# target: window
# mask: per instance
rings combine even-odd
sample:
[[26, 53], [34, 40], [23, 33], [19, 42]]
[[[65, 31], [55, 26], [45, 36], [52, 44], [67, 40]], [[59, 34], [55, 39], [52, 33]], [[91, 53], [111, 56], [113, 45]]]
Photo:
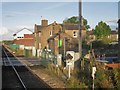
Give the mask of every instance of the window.
[[77, 32], [75, 30], [73, 33], [73, 37], [77, 37]]
[[52, 36], [52, 31], [50, 31], [50, 36]]
[[117, 38], [118, 40], [118, 36], [117, 34]]
[[35, 36], [36, 38], [36, 34], [35, 32]]
[[39, 38], [41, 36], [41, 32], [39, 32]]
[[39, 43], [39, 49], [41, 49], [41, 43]]

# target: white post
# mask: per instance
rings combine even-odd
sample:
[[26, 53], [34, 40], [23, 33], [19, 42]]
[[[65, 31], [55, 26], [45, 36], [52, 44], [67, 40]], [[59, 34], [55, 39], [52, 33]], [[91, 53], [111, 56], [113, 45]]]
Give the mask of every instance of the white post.
[[69, 79], [70, 77], [70, 65], [67, 66], [69, 66], [68, 77]]
[[92, 67], [92, 71], [93, 83], [93, 87], [92, 85], [93, 89], [94, 90], [94, 79], [96, 71], [96, 67]]
[[93, 79], [93, 90], [94, 90], [94, 77]]

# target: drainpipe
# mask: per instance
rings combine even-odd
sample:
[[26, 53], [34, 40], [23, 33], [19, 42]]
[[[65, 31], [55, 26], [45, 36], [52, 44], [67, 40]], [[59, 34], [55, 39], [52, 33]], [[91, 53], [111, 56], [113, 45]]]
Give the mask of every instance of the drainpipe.
[[59, 45], [59, 55], [60, 53], [60, 33], [58, 37], [59, 43], [58, 42]]

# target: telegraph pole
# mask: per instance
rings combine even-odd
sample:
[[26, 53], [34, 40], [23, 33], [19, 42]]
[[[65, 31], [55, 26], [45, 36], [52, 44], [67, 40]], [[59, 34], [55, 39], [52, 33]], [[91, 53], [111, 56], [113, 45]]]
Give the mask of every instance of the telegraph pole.
[[79, 46], [79, 58], [81, 58], [82, 54], [82, 0], [79, 0], [79, 35], [77, 36], [79, 36], [78, 40]]
[[118, 59], [120, 63], [120, 18], [118, 21]]

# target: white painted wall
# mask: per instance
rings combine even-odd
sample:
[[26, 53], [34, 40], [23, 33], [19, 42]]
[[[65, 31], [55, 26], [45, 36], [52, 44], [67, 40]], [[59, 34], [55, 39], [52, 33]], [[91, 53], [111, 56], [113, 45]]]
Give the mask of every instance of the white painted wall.
[[62, 64], [62, 54], [58, 54], [57, 57], [57, 65], [61, 66]]
[[33, 46], [26, 46], [23, 48], [27, 49], [32, 50]]
[[20, 45], [20, 47], [19, 48], [23, 50], [24, 50], [24, 45]]
[[40, 57], [40, 49], [38, 49], [37, 52], [37, 57]]
[[24, 34], [32, 34], [32, 32], [26, 29], [23, 30], [17, 33], [15, 31], [16, 35], [15, 37], [14, 35], [14, 39], [16, 39], [18, 37], [24, 37]]
[[32, 49], [32, 55], [35, 56], [36, 56], [36, 50], [34, 46]]

